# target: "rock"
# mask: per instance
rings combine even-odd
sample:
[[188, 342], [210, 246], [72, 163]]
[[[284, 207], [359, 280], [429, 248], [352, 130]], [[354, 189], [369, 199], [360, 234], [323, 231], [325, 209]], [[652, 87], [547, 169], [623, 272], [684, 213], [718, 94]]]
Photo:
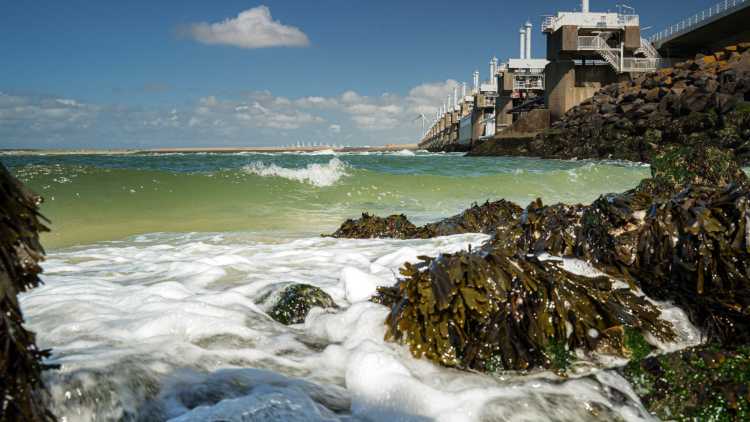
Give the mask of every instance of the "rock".
[[0, 421], [52, 421], [56, 418], [45, 406], [47, 396], [42, 380], [42, 372], [52, 367], [41, 362], [51, 354], [48, 350], [39, 350], [35, 343], [35, 335], [23, 327], [24, 320], [19, 305], [17, 295], [41, 284], [38, 274], [42, 272], [39, 262], [43, 260], [44, 251], [39, 242], [39, 233], [47, 230], [37, 209], [42, 199], [30, 192], [0, 164], [0, 241], [0, 381]]
[[628, 380], [646, 408], [657, 417], [663, 420], [695, 421], [699, 420], [728, 421], [741, 421], [750, 420], [750, 349], [746, 346], [738, 348], [727, 348], [715, 344], [687, 349], [663, 355], [634, 360], [619, 372]]
[[328, 308], [337, 308], [337, 306], [331, 297], [321, 289], [314, 286], [303, 284], [293, 284], [283, 290], [278, 300], [269, 312], [269, 315], [275, 320], [285, 325], [289, 325], [303, 323], [308, 313], [313, 307]]

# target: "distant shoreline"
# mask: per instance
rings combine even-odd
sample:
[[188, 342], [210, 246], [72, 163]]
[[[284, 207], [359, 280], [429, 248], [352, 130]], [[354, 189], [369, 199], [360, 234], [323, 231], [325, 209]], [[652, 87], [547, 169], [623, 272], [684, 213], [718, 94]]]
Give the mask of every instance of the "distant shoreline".
[[393, 152], [405, 150], [416, 151], [418, 148], [416, 144], [389, 144], [382, 146], [342, 147], [328, 147], [324, 146], [308, 147], [186, 147], [139, 149], [53, 149], [49, 150], [41, 149], [0, 149], [0, 155], [95, 155], [117, 155], [140, 154], [163, 154], [186, 153], [283, 153], [306, 152], [311, 153], [331, 150], [338, 153], [355, 152]]

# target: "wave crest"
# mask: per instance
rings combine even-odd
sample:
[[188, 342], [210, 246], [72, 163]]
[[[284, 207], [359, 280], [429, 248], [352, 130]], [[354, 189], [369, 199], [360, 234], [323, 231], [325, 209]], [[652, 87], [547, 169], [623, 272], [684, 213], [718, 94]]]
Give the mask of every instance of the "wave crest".
[[244, 167], [245, 172], [264, 177], [279, 177], [291, 180], [310, 184], [319, 187], [331, 186], [343, 177], [347, 176], [347, 165], [337, 158], [332, 158], [327, 164], [309, 164], [303, 168], [289, 168], [281, 167], [275, 164], [268, 164], [258, 161], [252, 163]]

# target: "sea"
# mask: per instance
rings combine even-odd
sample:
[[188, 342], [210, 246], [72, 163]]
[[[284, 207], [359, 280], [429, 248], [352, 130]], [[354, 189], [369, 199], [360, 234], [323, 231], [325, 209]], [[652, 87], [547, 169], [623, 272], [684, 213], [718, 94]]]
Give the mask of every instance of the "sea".
[[[222, 153], [77, 155], [4, 153], [0, 161], [44, 200], [41, 208], [51, 230], [41, 237], [47, 252], [42, 286], [20, 297], [27, 327], [36, 332], [39, 347], [53, 349], [50, 362], [61, 367], [45, 374], [53, 412], [63, 421], [563, 421], [652, 420], [630, 386], [613, 368], [625, 363], [617, 358], [581, 356], [565, 377], [548, 371], [478, 373], [446, 368], [411, 356], [406, 346], [384, 341], [387, 308], [365, 299], [379, 286], [395, 285], [404, 262], [480, 246], [489, 236], [470, 234], [423, 240], [359, 240], [326, 238], [344, 221], [366, 212], [380, 215], [405, 214], [417, 225], [457, 214], [471, 205], [506, 198], [523, 206], [540, 197], [545, 203], [589, 203], [602, 194], [630, 190], [651, 173], [647, 165], [613, 161], [573, 161], [471, 156], [405, 151], [385, 153]], [[337, 310], [313, 309], [302, 324], [284, 326], [271, 319], [267, 313], [281, 291], [294, 282], [319, 286], [337, 302]], [[655, 344], [662, 352], [700, 343], [700, 334], [680, 310], [666, 303], [658, 303], [679, 334], [674, 344]], [[595, 271], [582, 262], [567, 263], [582, 273]]]

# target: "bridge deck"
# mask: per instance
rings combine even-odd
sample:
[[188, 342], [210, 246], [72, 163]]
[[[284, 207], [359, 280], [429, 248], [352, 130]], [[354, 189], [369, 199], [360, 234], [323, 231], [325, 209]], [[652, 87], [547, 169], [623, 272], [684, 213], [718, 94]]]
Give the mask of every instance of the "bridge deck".
[[688, 57], [701, 52], [709, 52], [733, 43], [750, 40], [750, 0], [728, 0], [718, 4], [707, 11], [700, 12], [679, 23], [675, 24], [651, 37], [655, 47], [666, 57]]

